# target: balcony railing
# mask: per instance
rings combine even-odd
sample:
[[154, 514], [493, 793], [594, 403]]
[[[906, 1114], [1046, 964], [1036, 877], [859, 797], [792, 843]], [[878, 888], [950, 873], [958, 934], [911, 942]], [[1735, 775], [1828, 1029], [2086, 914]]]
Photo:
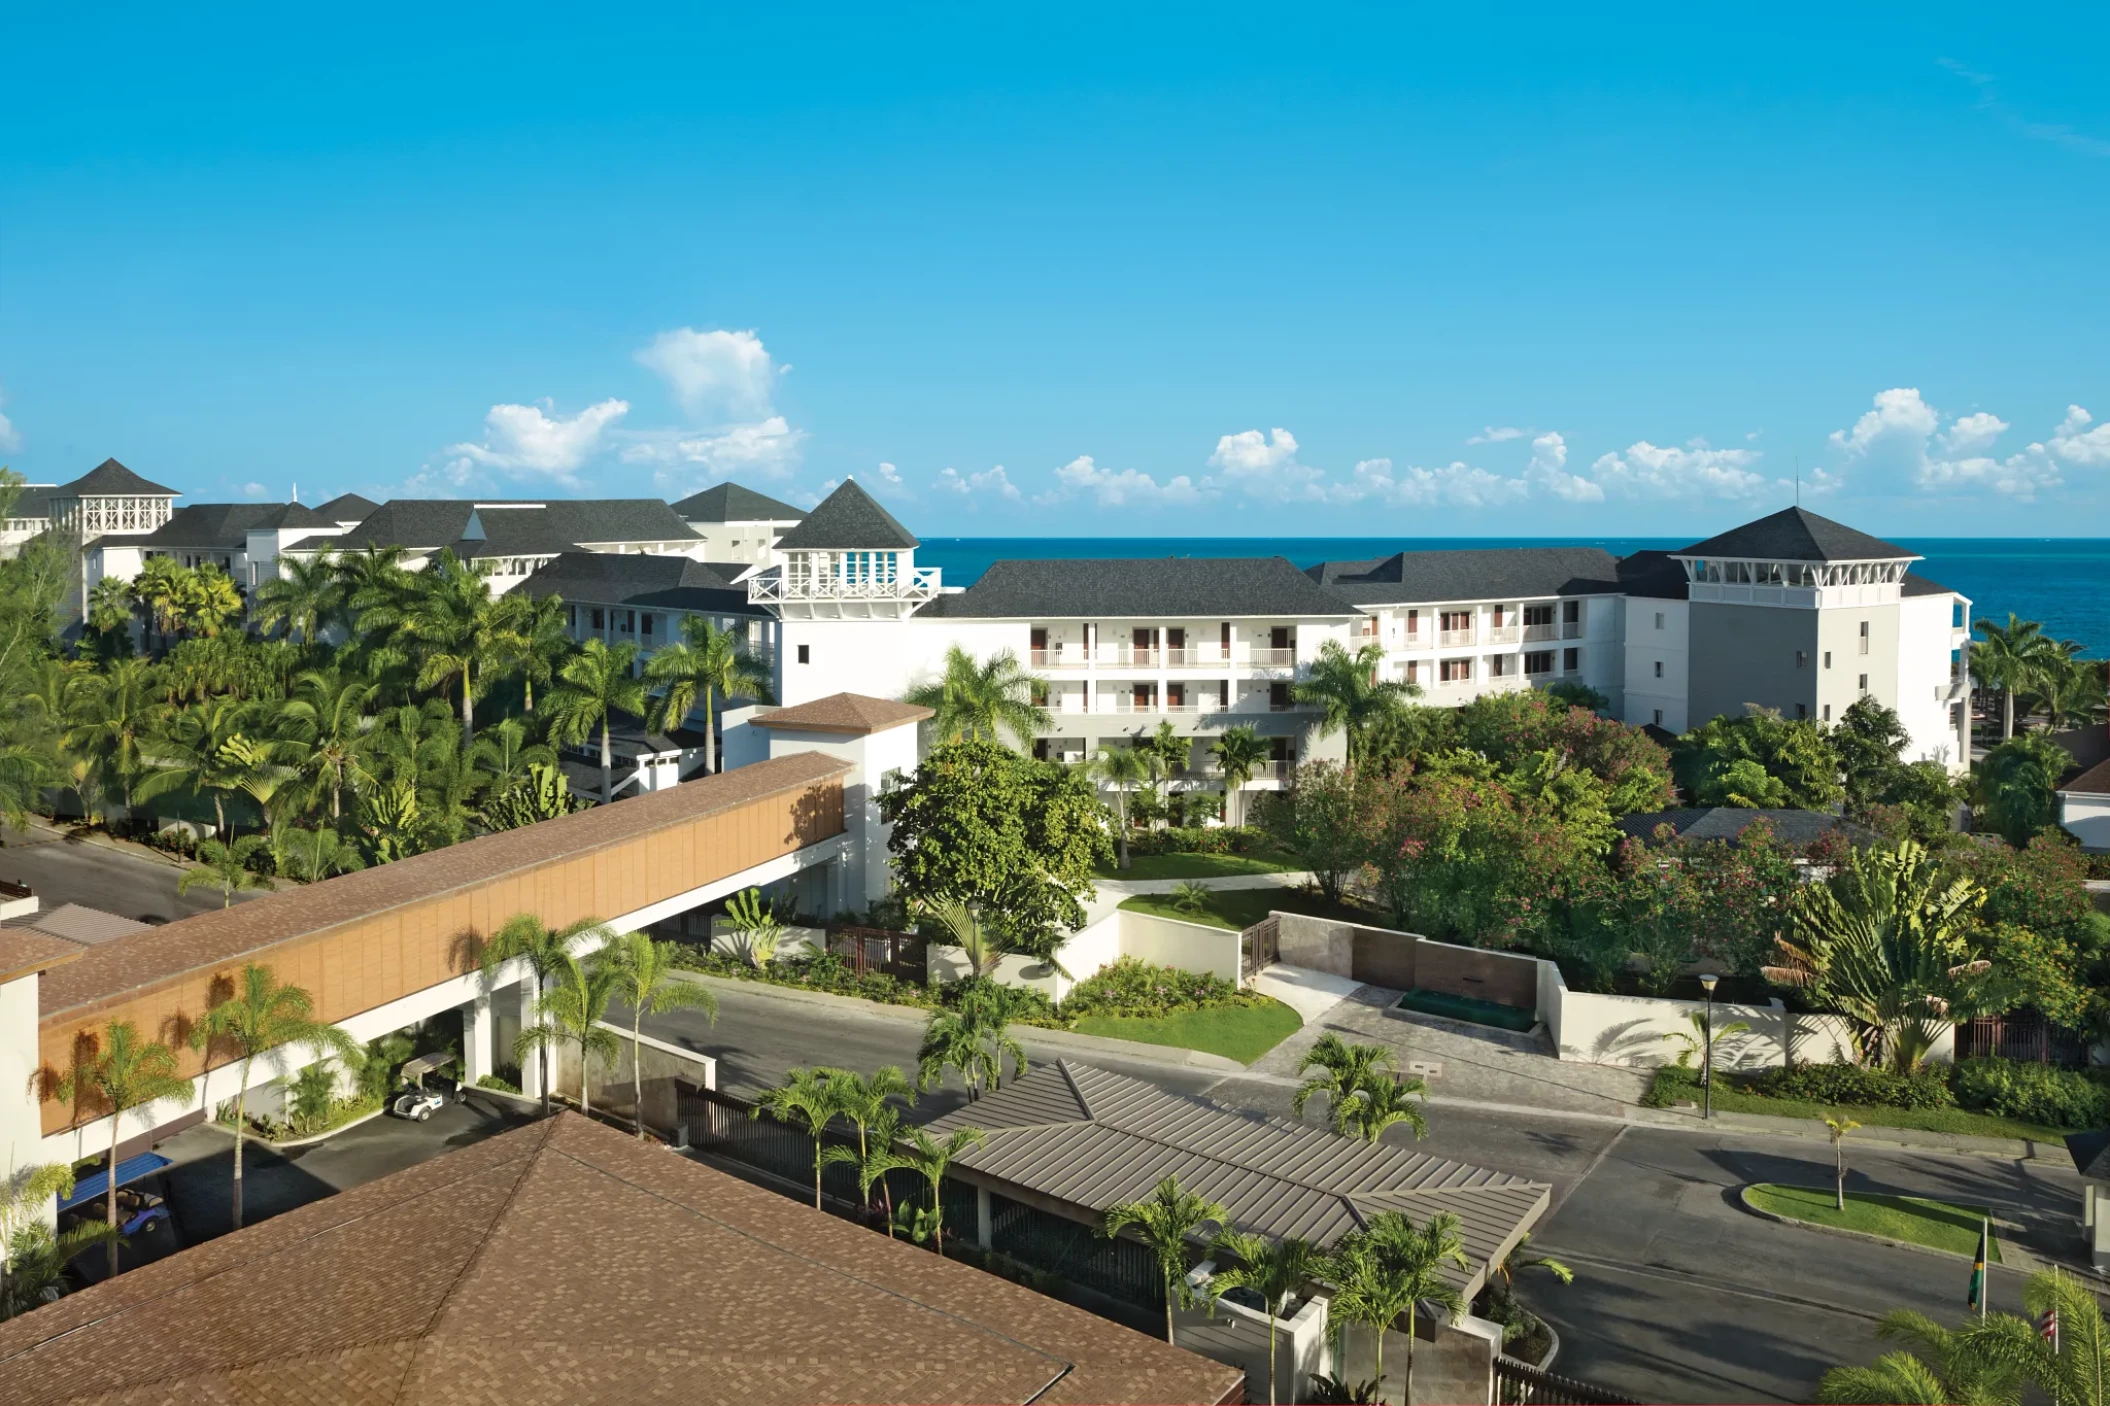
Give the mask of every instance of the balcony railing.
[[1438, 642], [1440, 647], [1469, 645], [1475, 642], [1475, 631], [1471, 626], [1459, 629], [1444, 629], [1438, 631]]
[[1111, 706], [1097, 711], [1121, 714], [1145, 713], [1150, 714], [1189, 714], [1224, 711], [1220, 705], [1212, 703], [1206, 705], [1196, 702], [1185, 702], [1175, 703], [1153, 699], [1139, 700], [1124, 695], [1112, 695], [1109, 701]]
[[1269, 668], [1288, 667], [1295, 664], [1296, 651], [1292, 648], [1255, 648], [1249, 651], [1248, 666]]
[[1555, 624], [1527, 624], [1523, 626], [1522, 639], [1527, 642], [1551, 641], [1560, 638], [1560, 627]]
[[1579, 639], [1583, 637], [1583, 627], [1581, 621], [1564, 621], [1562, 627], [1562, 639]]
[[1054, 648], [1033, 649], [1029, 651], [1029, 667], [1036, 669], [1073, 669], [1086, 667], [1090, 661], [1090, 652], [1081, 646], [1058, 646]]
[[1493, 644], [1518, 642], [1521, 637], [1521, 627], [1516, 625], [1492, 625], [1486, 631], [1485, 642]]
[[845, 579], [834, 576], [788, 576], [780, 572], [750, 578], [747, 583], [749, 601], [757, 603], [839, 600], [889, 601], [924, 600], [938, 594], [942, 568], [915, 568], [892, 580], [870, 579]]

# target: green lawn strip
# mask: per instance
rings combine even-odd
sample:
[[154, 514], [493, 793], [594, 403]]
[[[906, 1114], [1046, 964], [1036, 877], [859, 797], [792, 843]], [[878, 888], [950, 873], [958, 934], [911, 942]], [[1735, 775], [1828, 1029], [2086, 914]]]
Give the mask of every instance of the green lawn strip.
[[1156, 855], [1132, 855], [1130, 868], [1124, 872], [1112, 864], [1095, 870], [1096, 877], [1105, 879], [1128, 880], [1198, 879], [1280, 872], [1295, 872], [1306, 867], [1296, 856], [1281, 851], [1261, 851], [1238, 854], [1177, 853]]
[[[1815, 1120], [1820, 1117], [1844, 1115], [1867, 1127], [1894, 1127], [1954, 1135], [2037, 1140], [2062, 1140], [2068, 1131], [1992, 1114], [1956, 1108], [1916, 1110], [1860, 1105], [1833, 1105], [1760, 1096], [1737, 1088], [1729, 1078], [1718, 1078], [1712, 1104], [1719, 1111]], [[1659, 1071], [1650, 1098], [1655, 1107], [1702, 1099], [1698, 1084], [1664, 1071]]]
[[[1846, 1195], [1844, 1211], [1837, 1209], [1833, 1190], [1762, 1182], [1746, 1189], [1747, 1201], [1761, 1209], [1789, 1219], [1912, 1243], [1966, 1257], [1975, 1256], [1982, 1228], [1989, 1214], [1985, 1208], [1955, 1205], [1929, 1199], [1849, 1191]], [[1997, 1235], [1993, 1241], [1992, 1262], [2001, 1262]]]
[[1254, 1004], [1185, 1011], [1161, 1017], [1092, 1015], [1080, 1018], [1074, 1026], [1077, 1033], [1206, 1051], [1249, 1065], [1302, 1026], [1302, 1021], [1293, 1008], [1268, 997]]
[[1271, 887], [1259, 889], [1211, 890], [1207, 901], [1190, 911], [1176, 905], [1177, 894], [1141, 894], [1125, 900], [1119, 907], [1169, 918], [1241, 930], [1266, 917], [1273, 910], [1339, 918], [1346, 921], [1383, 926], [1382, 915], [1342, 905], [1327, 903], [1323, 898], [1300, 889]]

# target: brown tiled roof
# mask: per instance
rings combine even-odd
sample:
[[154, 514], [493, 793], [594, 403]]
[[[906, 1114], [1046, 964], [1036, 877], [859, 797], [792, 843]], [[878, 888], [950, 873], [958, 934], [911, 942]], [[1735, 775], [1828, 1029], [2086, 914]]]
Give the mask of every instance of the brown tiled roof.
[[152, 924], [77, 904], [67, 903], [31, 915], [9, 920], [3, 926], [13, 929], [33, 929], [76, 944], [92, 945], [150, 928]]
[[2110, 794], [2110, 760], [2105, 760], [2081, 772], [2056, 788], [2059, 792], [2096, 795]]
[[750, 719], [751, 725], [866, 735], [921, 721], [934, 715], [928, 707], [844, 692], [806, 703], [758, 715]]
[[174, 1255], [0, 1325], [0, 1399], [17, 1406], [64, 1402], [299, 1402], [307, 1406], [428, 1403], [732, 1402], [802, 1406], [811, 1402], [1219, 1402], [1240, 1390], [1242, 1374], [1003, 1280], [843, 1221], [569, 1113], [485, 1141]]
[[75, 960], [86, 950], [80, 945], [30, 927], [0, 927], [0, 984], [30, 972], [47, 970], [57, 965]]
[[672, 788], [466, 842], [101, 943], [78, 960], [40, 980], [40, 1015], [46, 1017], [398, 907], [426, 900], [508, 874], [682, 824], [844, 774], [849, 764], [817, 753], [799, 753], [689, 782]]

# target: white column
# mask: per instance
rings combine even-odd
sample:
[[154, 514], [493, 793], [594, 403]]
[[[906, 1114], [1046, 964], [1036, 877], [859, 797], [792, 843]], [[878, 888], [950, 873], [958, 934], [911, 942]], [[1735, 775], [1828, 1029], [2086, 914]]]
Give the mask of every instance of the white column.
[[464, 1030], [464, 1080], [471, 1084], [494, 1072], [494, 1045], [495, 1023], [490, 994], [479, 994], [474, 1001], [462, 1007]]
[[985, 1250], [992, 1248], [993, 1231], [990, 1192], [985, 1186], [977, 1185], [976, 1190], [976, 1242]]
[[[519, 1005], [520, 1028], [525, 1029], [536, 1023], [535, 1005], [537, 996], [534, 979], [530, 974], [512, 988]], [[539, 1098], [542, 1092], [541, 1059], [532, 1052], [520, 1068], [520, 1083], [523, 1094]]]

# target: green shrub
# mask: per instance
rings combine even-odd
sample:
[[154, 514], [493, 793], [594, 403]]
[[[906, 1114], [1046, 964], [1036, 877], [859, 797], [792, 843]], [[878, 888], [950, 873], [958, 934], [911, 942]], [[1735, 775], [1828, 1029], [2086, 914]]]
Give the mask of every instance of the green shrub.
[[517, 1096], [523, 1092], [517, 1082], [494, 1073], [482, 1076], [475, 1082], [475, 1086]]
[[1163, 854], [1240, 854], [1266, 848], [1269, 842], [1263, 831], [1252, 827], [1208, 827], [1194, 826], [1142, 831], [1130, 837], [1130, 854], [1156, 855]]
[[1243, 1004], [1249, 1000], [1235, 985], [1212, 973], [1197, 973], [1151, 964], [1134, 957], [1123, 957], [1075, 986], [1060, 1006], [1061, 1014], [1068, 1021], [1087, 1015], [1160, 1016], [1182, 1011]]
[[1956, 1103], [1942, 1070], [1926, 1069], [1907, 1075], [1847, 1064], [1806, 1064], [1788, 1068], [1766, 1070], [1751, 1081], [1751, 1091], [1763, 1096], [1825, 1104], [1856, 1106], [1877, 1106], [1921, 1110], [1951, 1107]]
[[2090, 1074], [2039, 1064], [1988, 1057], [1962, 1060], [1952, 1070], [1951, 1085], [1956, 1099], [1964, 1107], [2049, 1126], [2082, 1129], [2099, 1127], [2110, 1120], [2110, 1090]]

